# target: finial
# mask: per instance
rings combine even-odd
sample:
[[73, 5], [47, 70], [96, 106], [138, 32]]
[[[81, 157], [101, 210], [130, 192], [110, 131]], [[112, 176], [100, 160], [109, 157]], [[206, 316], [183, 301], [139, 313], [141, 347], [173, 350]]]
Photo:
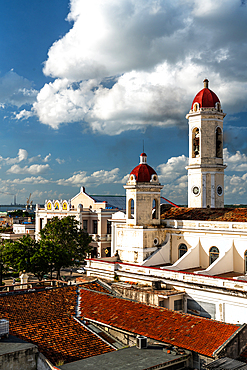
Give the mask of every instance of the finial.
[[209, 79], [208, 81], [208, 79], [204, 79], [203, 84], [204, 82], [204, 88], [208, 88]]

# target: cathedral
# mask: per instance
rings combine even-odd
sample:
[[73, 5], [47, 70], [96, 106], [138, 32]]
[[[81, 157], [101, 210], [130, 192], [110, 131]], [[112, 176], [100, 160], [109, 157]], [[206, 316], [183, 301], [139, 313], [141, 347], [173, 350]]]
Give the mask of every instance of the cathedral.
[[[126, 193], [126, 212], [120, 211], [112, 214], [111, 223], [111, 254], [115, 257], [96, 259], [92, 258], [87, 260], [87, 274], [99, 277], [134, 282], [141, 284], [152, 284], [158, 281], [184, 293], [177, 306], [182, 311], [226, 322], [241, 323], [246, 322], [247, 308], [247, 224], [246, 219], [247, 213], [246, 209], [236, 209], [224, 208], [224, 170], [226, 166], [223, 162], [223, 121], [225, 116], [218, 96], [209, 89], [209, 81], [205, 78], [203, 89], [196, 94], [188, 114], [189, 137], [188, 194], [188, 208], [170, 208], [160, 215], [160, 194], [162, 187], [157, 174], [153, 168], [147, 164], [147, 156], [144, 152], [140, 156], [140, 163], [131, 171], [125, 187]], [[168, 297], [163, 297], [158, 304], [168, 308]]]

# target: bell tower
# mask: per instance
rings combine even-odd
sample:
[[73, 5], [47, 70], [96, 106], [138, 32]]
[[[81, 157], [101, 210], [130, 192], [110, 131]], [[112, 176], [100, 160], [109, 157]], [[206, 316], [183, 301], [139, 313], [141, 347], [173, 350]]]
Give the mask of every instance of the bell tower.
[[133, 169], [124, 188], [126, 189], [126, 202], [127, 224], [136, 226], [159, 225], [160, 223], [160, 193], [163, 186], [159, 182], [157, 174], [152, 167], [147, 164], [147, 155], [143, 152], [140, 156], [140, 164]]
[[192, 104], [190, 112], [185, 116], [189, 121], [189, 164], [186, 168], [188, 171], [188, 207], [209, 208], [224, 208], [224, 170], [227, 166], [223, 164], [223, 120], [226, 114], [222, 111], [220, 101], [216, 94], [207, 87], [209, 82], [206, 78], [204, 81], [204, 87], [195, 97]]

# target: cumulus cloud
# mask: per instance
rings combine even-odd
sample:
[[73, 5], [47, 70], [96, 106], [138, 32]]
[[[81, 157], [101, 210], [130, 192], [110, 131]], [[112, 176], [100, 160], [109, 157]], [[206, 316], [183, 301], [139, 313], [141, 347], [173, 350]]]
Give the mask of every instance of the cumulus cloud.
[[42, 173], [46, 173], [50, 168], [50, 167], [48, 164], [44, 165], [39, 164], [35, 164], [28, 167], [28, 166], [21, 167], [17, 164], [11, 166], [11, 168], [7, 170], [7, 173], [18, 174], [28, 174], [37, 175]]
[[37, 176], [38, 177], [30, 176], [32, 177], [27, 177], [23, 179], [19, 179], [9, 180], [11, 179], [6, 180], [6, 183], [17, 184], [33, 184], [31, 185], [40, 184], [46, 184], [51, 182], [50, 180], [43, 178], [45, 177]]
[[226, 171], [235, 171], [240, 172], [247, 171], [247, 157], [243, 152], [243, 154], [238, 151], [235, 154], [231, 155], [226, 147], [223, 151], [224, 153], [224, 161], [227, 166]]
[[19, 149], [17, 157], [12, 158], [8, 157], [5, 158], [0, 155], [0, 162], [3, 164], [9, 165], [13, 164], [18, 163], [27, 159], [28, 156], [28, 152], [24, 149]]
[[32, 83], [24, 77], [20, 76], [12, 70], [0, 77], [0, 106], [3, 107], [7, 104], [16, 105], [14, 106], [20, 107], [24, 104], [30, 104], [34, 103], [37, 95], [37, 91], [32, 87]]
[[[69, 13], [67, 19], [71, 22], [72, 26], [68, 33], [53, 44], [49, 50], [43, 71], [45, 75], [55, 79], [40, 90], [31, 111], [23, 110], [15, 116], [19, 119], [35, 114], [41, 122], [57, 130], [62, 123], [81, 122], [86, 128], [90, 127], [93, 131], [113, 135], [132, 129], [144, 129], [148, 125], [165, 125], [184, 124], [183, 116], [188, 111], [195, 93], [202, 88], [202, 80], [207, 76], [211, 82], [210, 87], [218, 94], [226, 111], [233, 114], [247, 109], [247, 95], [246, 88], [247, 72], [246, 67], [247, 49], [243, 45], [247, 28], [246, 18], [247, 6], [241, 6], [241, 2], [229, 0], [207, 1], [205, 5], [199, 0], [176, 1], [138, 0], [107, 0], [103, 2], [99, 0], [85, 1], [71, 0]], [[202, 46], [201, 40], [208, 40]]]
[[109, 171], [104, 170], [100, 170], [96, 171], [90, 175], [89, 174], [88, 176], [86, 171], [81, 171], [77, 173], [74, 174], [74, 175], [67, 179], [59, 179], [57, 182], [58, 185], [66, 185], [71, 186], [86, 185], [97, 186], [102, 184], [111, 183], [121, 182], [121, 179], [119, 177], [119, 168], [115, 168]]
[[187, 171], [185, 168], [188, 164], [188, 159], [185, 155], [181, 155], [181, 156], [169, 158], [167, 162], [163, 164], [160, 164], [157, 168], [157, 172], [159, 177], [159, 181], [164, 185], [162, 192], [162, 196], [163, 196], [171, 201], [181, 204], [187, 204]]

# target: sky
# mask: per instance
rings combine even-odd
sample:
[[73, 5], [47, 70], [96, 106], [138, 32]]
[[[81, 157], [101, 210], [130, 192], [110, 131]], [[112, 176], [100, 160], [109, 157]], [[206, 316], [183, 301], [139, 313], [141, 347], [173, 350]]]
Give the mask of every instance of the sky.
[[70, 199], [84, 186], [89, 194], [125, 195], [124, 185], [131, 170], [139, 164], [139, 156], [144, 150], [147, 154], [147, 161], [156, 171], [163, 186], [162, 195], [178, 204], [187, 204], [187, 172], [184, 167], [188, 164], [188, 123], [185, 117], [189, 111], [194, 97], [203, 87], [203, 79], [208, 78], [210, 87], [219, 97], [224, 111], [227, 115], [224, 120], [224, 161], [227, 166], [225, 173], [225, 204], [247, 204], [247, 2], [239, 0], [104, 0], [8, 0], [0, 3], [0, 187], [0, 205], [13, 203], [15, 194], [18, 203], [25, 203], [30, 193], [33, 203], [43, 204], [46, 199]]

